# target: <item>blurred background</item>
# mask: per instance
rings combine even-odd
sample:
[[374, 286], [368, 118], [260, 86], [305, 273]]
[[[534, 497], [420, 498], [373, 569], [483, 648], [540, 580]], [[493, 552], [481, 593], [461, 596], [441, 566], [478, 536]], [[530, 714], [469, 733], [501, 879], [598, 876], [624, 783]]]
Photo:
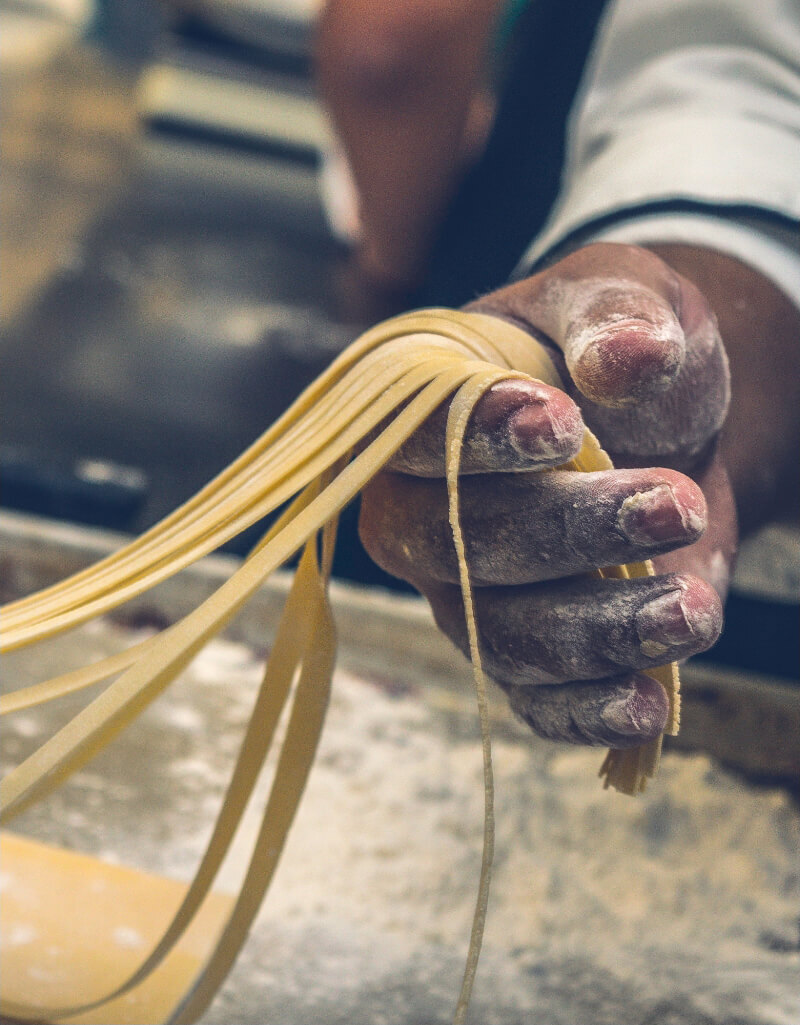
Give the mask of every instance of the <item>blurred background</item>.
[[147, 0], [50, 0], [0, 4], [4, 188], [2, 199], [3, 296], [2, 315], [3, 503], [34, 512], [136, 532], [177, 506], [249, 444], [360, 329], [336, 316], [332, 287], [342, 254], [328, 232], [318, 196], [317, 164], [327, 125], [312, 97], [308, 53], [317, 0], [276, 0], [253, 8], [233, 3], [161, 4]]
[[[347, 249], [333, 236], [320, 199], [321, 156], [330, 147], [330, 128], [315, 96], [312, 65], [314, 27], [323, 0], [1, 0], [0, 7], [0, 86], [2, 90], [2, 312], [0, 316], [0, 401], [3, 421], [0, 501], [7, 509], [137, 533], [187, 498], [250, 443], [369, 321], [347, 293]], [[716, 661], [796, 680], [800, 546], [797, 533], [774, 532], [745, 557], [722, 641], [710, 656]], [[474, 244], [480, 227], [468, 181], [443, 228], [430, 289], [419, 301], [457, 304], [504, 278], [519, 244], [510, 238], [508, 253]], [[354, 510], [348, 511], [335, 573], [357, 583], [399, 587], [370, 563], [356, 539]], [[490, 146], [478, 173], [491, 174], [511, 163]], [[513, 187], [496, 190], [514, 216]], [[568, 95], [541, 103], [557, 115]], [[557, 183], [559, 148], [554, 144], [550, 177]], [[253, 538], [241, 537], [232, 548], [243, 554]], [[515, 165], [524, 176], [524, 160], [515, 141]], [[481, 206], [484, 218], [504, 216]], [[515, 227], [531, 237], [530, 224]]]

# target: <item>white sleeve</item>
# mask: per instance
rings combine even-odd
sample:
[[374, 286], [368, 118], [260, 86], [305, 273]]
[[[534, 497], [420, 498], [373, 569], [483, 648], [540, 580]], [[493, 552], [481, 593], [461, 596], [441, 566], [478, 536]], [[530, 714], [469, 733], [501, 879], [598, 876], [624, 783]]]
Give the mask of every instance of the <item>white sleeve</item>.
[[[800, 305], [800, 0], [618, 0], [608, 6], [572, 115], [562, 189], [550, 220], [523, 258], [518, 272], [526, 273], [555, 250], [600, 238], [613, 238], [625, 221], [626, 241], [684, 241], [716, 247], [745, 259], [775, 281]], [[655, 221], [637, 228], [637, 220], [670, 213], [681, 215], [663, 238]], [[749, 250], [743, 239], [749, 233], [757, 240]], [[727, 228], [738, 226], [738, 242]]]

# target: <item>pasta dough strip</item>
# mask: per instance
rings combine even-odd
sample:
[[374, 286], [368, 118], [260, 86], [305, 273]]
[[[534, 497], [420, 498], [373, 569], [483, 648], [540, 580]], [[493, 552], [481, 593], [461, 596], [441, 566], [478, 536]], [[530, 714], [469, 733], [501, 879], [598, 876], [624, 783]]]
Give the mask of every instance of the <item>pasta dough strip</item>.
[[[22, 688], [0, 696], [0, 716], [27, 709], [70, 694], [100, 682], [128, 668], [154, 644], [157, 638], [151, 637], [121, 652], [84, 667], [52, 678], [41, 683]], [[313, 491], [307, 488], [279, 518], [253, 550], [259, 550], [292, 520], [294, 515], [309, 502]]]
[[303, 664], [296, 697], [267, 806], [248, 869], [235, 905], [218, 943], [217, 948], [169, 1025], [189, 1025], [204, 1013], [232, 966], [244, 942], [270, 884], [310, 771], [321, 733], [330, 695], [330, 687], [336, 653], [336, 637], [331, 607], [319, 577], [315, 599], [317, 612], [315, 644]]
[[[334, 376], [331, 369], [293, 405], [289, 411], [248, 450], [192, 499], [124, 549], [65, 581], [33, 596], [10, 603], [5, 607], [6, 624], [14, 625], [16, 615], [33, 605], [38, 619], [45, 614], [49, 598], [111, 567], [115, 580], [127, 558], [137, 556], [155, 540], [160, 540], [176, 529], [184, 538], [186, 528], [199, 506], [212, 504], [217, 509], [221, 497], [240, 484], [243, 475], [260, 474], [263, 488], [266, 464], [257, 464], [269, 442], [268, 453], [272, 462], [281, 459], [287, 444], [302, 445], [303, 439], [290, 433], [298, 419], [297, 410], [307, 407], [307, 392], [319, 390], [319, 383]], [[399, 379], [399, 373], [406, 367], [419, 369], [420, 362], [427, 352], [411, 337], [406, 338], [401, 349], [391, 340], [385, 343], [378, 360], [368, 351], [356, 375], [331, 387], [308, 412], [301, 424], [307, 434], [314, 432], [317, 438], [324, 438], [327, 424], [318, 422], [320, 412], [352, 400], [346, 389], [361, 394], [362, 403], [370, 399], [369, 387], [374, 362], [383, 376], [374, 383], [379, 395]], [[448, 335], [426, 354], [436, 357], [441, 354], [453, 340]], [[453, 327], [446, 320], [442, 323], [453, 331]], [[344, 393], [335, 390], [340, 385], [344, 387]], [[3, 641], [5, 651], [9, 643], [7, 639]], [[420, 333], [430, 337], [430, 330]], [[287, 427], [286, 436], [280, 435]], [[410, 318], [411, 327], [416, 321]]]
[[22, 1006], [0, 1001], [0, 1011], [9, 1017], [48, 1020], [80, 1014], [108, 1003], [132, 989], [160, 965], [184, 934], [207, 894], [230, 847], [267, 755], [297, 667], [313, 642], [318, 619], [309, 603], [309, 591], [316, 586], [318, 574], [312, 543], [308, 543], [299, 565], [293, 586], [287, 599], [273, 650], [267, 665], [229, 786], [202, 859], [188, 890], [157, 945], [128, 978], [108, 992], [80, 1005], [65, 1007]]
[[[335, 652], [335, 637], [326, 592], [337, 515], [436, 407], [452, 395], [446, 443], [447, 482], [481, 726], [486, 796], [481, 877], [465, 972], [455, 1020], [463, 1022], [477, 963], [487, 906], [493, 835], [492, 782], [485, 681], [458, 512], [459, 453], [472, 408], [494, 381], [532, 376], [558, 386], [559, 378], [546, 352], [521, 329], [486, 315], [435, 310], [406, 315], [370, 330], [345, 351], [266, 433], [192, 499], [125, 548], [62, 583], [5, 607], [3, 646], [7, 651], [62, 631], [106, 611], [167, 578], [299, 494], [235, 574], [193, 612], [158, 636], [116, 656], [6, 697], [2, 712], [25, 708], [121, 673], [102, 693], [0, 783], [3, 822], [52, 791], [131, 723], [235, 614], [273, 570], [304, 546], [304, 552], [222, 809], [192, 884], [161, 938], [133, 975], [83, 1007], [98, 1007], [136, 985], [164, 959], [197, 912], [233, 839], [258, 775], [296, 668], [301, 669], [288, 727], [258, 838], [236, 904], [210, 959], [171, 1020], [177, 1025], [192, 1021], [204, 1011], [234, 961], [269, 884], [308, 775], [324, 719]], [[609, 752], [601, 770], [606, 784], [634, 794], [656, 769], [661, 739], [640, 749]], [[566, 469], [610, 469], [611, 462], [588, 431], [581, 453]], [[651, 672], [666, 687], [671, 703], [669, 730], [678, 728], [677, 674], [671, 666]], [[62, 1016], [76, 1010], [1, 1004], [2, 1013], [25, 1019]], [[638, 576], [653, 572], [647, 563], [603, 571], [603, 575]], [[317, 567], [315, 538], [322, 530], [322, 568]]]
[[[313, 413], [312, 399], [319, 404], [341, 398], [344, 402], [347, 396], [337, 396], [332, 386], [326, 391], [326, 382], [333, 382], [339, 364], [348, 368], [354, 361], [353, 354], [364, 353], [357, 380], [349, 385], [364, 390], [368, 359], [373, 349], [382, 340], [382, 358], [392, 371], [397, 360], [388, 361], [394, 339], [403, 337], [406, 349], [413, 340], [413, 333], [430, 335], [432, 324], [446, 336], [446, 340], [468, 346], [473, 342], [474, 327], [471, 334], [457, 318], [468, 316], [446, 311], [429, 311], [424, 316], [412, 314], [390, 321], [363, 336], [305, 392], [285, 415], [240, 457], [193, 498], [120, 552], [75, 575], [63, 584], [57, 584], [37, 595], [10, 603], [5, 607], [6, 621], [13, 624], [15, 613], [33, 604], [38, 618], [42, 616], [49, 596], [86, 578], [111, 565], [115, 574], [125, 558], [138, 552], [177, 524], [181, 531], [198, 505], [211, 500], [218, 501], [221, 489], [243, 473], [268, 448], [275, 453], [279, 452], [279, 436], [284, 428], [295, 423], [302, 412], [308, 409]], [[502, 362], [499, 351], [483, 335], [483, 349], [473, 344], [470, 350], [476, 355], [490, 353]], [[416, 346], [412, 361], [419, 363], [421, 350]], [[472, 320], [487, 319], [473, 313]], [[312, 419], [307, 416], [306, 421], [312, 424]], [[441, 341], [438, 348], [445, 348]]]
[[469, 375], [469, 363], [451, 367], [419, 393], [377, 440], [351, 461], [328, 487], [293, 519], [290, 525], [260, 550], [254, 553], [218, 590], [181, 621], [164, 631], [146, 657], [128, 670], [104, 692], [0, 782], [0, 824], [21, 809], [23, 799], [27, 803], [62, 782], [106, 745], [120, 729], [129, 724], [187, 665], [208, 640], [221, 630], [273, 571], [282, 564], [323, 524], [338, 513], [360, 490], [427, 415]]
[[[316, 457], [273, 489], [255, 511], [245, 504], [247, 493], [234, 496], [236, 504], [245, 506], [245, 513], [234, 525], [193, 546], [189, 543], [198, 538], [198, 526], [190, 530], [187, 542], [170, 558], [157, 550], [155, 564], [135, 565], [127, 577], [110, 588], [101, 584], [96, 590], [84, 582], [64, 611], [59, 607], [53, 610], [51, 600], [46, 604], [41, 618], [34, 619], [29, 611], [26, 619], [21, 622], [9, 613], [4, 617], [4, 633], [1, 650], [9, 650], [38, 640], [101, 614], [146, 590], [213, 550], [280, 505], [331, 465], [383, 420], [398, 404], [397, 396], [412, 393], [428, 383], [433, 375], [431, 366], [424, 361], [397, 382], [397, 392], [390, 386], [369, 409], [359, 416]], [[223, 507], [211, 514], [213, 520], [223, 519], [227, 508]], [[124, 549], [120, 558], [128, 560], [128, 552]]]
[[487, 910], [495, 841], [494, 788], [487, 690], [477, 633], [473, 598], [460, 521], [458, 483], [462, 445], [468, 421], [476, 403], [490, 385], [504, 376], [490, 371], [483, 375], [474, 377], [460, 388], [451, 402], [446, 429], [446, 474], [449, 504], [449, 517], [458, 562], [460, 583], [464, 605], [470, 655], [472, 663], [481, 736], [484, 785], [484, 830], [480, 877], [464, 975], [454, 1016], [454, 1025], [463, 1025], [469, 1004], [482, 942]]

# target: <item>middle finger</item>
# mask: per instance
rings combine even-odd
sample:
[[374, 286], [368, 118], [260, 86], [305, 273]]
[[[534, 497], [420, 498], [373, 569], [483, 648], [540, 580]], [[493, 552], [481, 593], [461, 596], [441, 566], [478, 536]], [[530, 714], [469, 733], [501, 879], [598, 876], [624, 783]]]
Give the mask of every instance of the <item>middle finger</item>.
[[[703, 495], [697, 484], [676, 471], [648, 468], [584, 473], [561, 471], [518, 474], [493, 474], [460, 479], [460, 516], [471, 580], [475, 586], [517, 585], [561, 578], [601, 567], [645, 559], [697, 541], [706, 526], [706, 509]], [[448, 513], [446, 488], [439, 482], [385, 473], [364, 492], [372, 519], [384, 527], [377, 534], [378, 551], [372, 553], [385, 570], [419, 585], [429, 581], [457, 583], [459, 576]]]

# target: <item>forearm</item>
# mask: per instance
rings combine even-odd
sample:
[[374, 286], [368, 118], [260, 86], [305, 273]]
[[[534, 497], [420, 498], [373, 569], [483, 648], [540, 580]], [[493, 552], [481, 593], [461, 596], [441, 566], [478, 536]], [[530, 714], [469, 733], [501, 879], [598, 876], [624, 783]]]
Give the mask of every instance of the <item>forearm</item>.
[[705, 296], [717, 318], [730, 363], [732, 394], [730, 410], [721, 438], [722, 452], [733, 485], [742, 531], [748, 532], [771, 518], [796, 516], [800, 507], [797, 468], [797, 459], [800, 448], [800, 402], [797, 395], [800, 376], [800, 311], [775, 285], [755, 270], [726, 255], [699, 246], [662, 244], [647, 246], [681, 274], [693, 281]]
[[471, 98], [479, 81], [497, 0], [461, 3], [403, 4], [396, 9], [364, 0], [331, 0], [320, 22], [317, 50], [318, 78], [322, 95], [345, 146], [359, 193], [363, 231], [363, 264], [377, 277], [398, 282], [411, 281], [418, 271], [460, 169], [463, 135]]

